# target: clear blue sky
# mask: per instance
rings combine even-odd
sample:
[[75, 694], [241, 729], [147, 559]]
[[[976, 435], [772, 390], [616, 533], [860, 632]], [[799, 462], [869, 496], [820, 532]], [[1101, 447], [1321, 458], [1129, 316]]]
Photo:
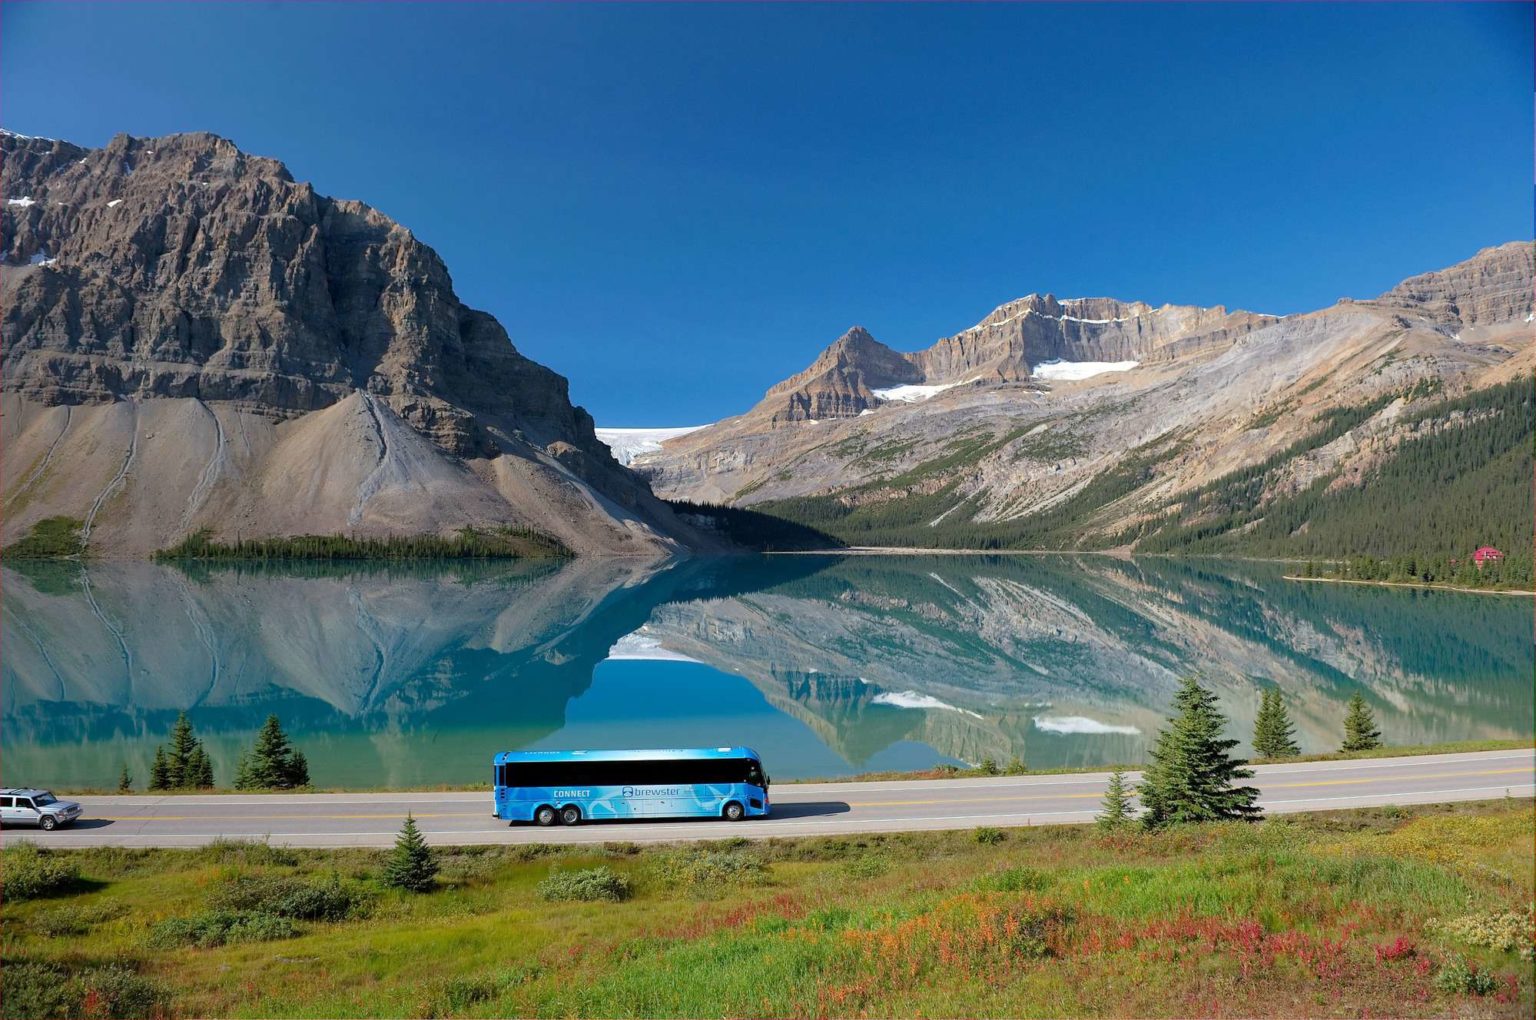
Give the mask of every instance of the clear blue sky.
[[0, 118], [9, 129], [100, 146], [114, 134], [210, 130], [284, 162], [325, 194], [364, 199], [407, 225], [444, 256], [463, 300], [497, 315], [522, 351], [571, 377], [573, 397], [608, 425], [694, 425], [743, 410], [854, 323], [906, 351], [972, 324], [999, 303], [1035, 291], [1296, 312], [1382, 291], [1406, 275], [1455, 262], [1490, 244], [1532, 236], [1532, 18], [1530, 5], [794, 6], [212, 3], [176, 5], [7, 2], [0, 9]]

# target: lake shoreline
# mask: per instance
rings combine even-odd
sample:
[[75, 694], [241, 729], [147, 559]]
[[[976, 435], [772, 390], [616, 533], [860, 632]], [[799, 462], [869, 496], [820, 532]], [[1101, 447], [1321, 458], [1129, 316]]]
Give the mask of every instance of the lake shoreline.
[[1284, 575], [1282, 580], [1302, 582], [1317, 582], [1385, 587], [1400, 587], [1427, 590], [1438, 590], [1474, 594], [1493, 595], [1536, 596], [1536, 591], [1521, 589], [1505, 589], [1479, 588], [1424, 582], [1409, 582], [1321, 577], [1308, 577], [1297, 575]]

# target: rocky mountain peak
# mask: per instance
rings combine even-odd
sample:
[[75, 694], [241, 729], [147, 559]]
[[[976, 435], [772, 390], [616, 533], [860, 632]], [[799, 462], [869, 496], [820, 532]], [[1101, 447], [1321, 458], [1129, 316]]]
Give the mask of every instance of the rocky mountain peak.
[[[404, 485], [441, 456], [444, 470], [485, 473], [464, 485], [496, 487], [468, 517], [494, 521], [521, 472], [513, 521], [545, 526], [580, 547], [584, 520], [622, 545], [653, 542], [652, 522], [671, 516], [596, 440], [590, 415], [570, 403], [566, 379], [519, 354], [496, 319], [461, 303], [442, 259], [404, 227], [362, 202], [329, 198], [293, 178], [281, 161], [248, 154], [217, 134], [187, 133], [152, 139], [118, 135], [100, 150], [11, 134], [0, 135], [0, 225], [7, 243], [0, 265], [3, 392], [32, 408], [90, 408], [173, 400], [218, 409], [284, 423], [335, 410], [315, 444], [343, 436], [365, 460], [410, 448], [419, 463], [399, 475]], [[563, 516], [548, 517], [548, 496], [569, 482], [584, 494]], [[391, 447], [389, 418], [427, 441], [421, 447], [408, 435]], [[377, 527], [390, 532], [416, 526], [404, 510]], [[366, 508], [351, 507], [342, 517], [351, 526], [368, 519]], [[322, 528], [327, 513], [317, 509], [309, 528]], [[431, 530], [453, 523], [433, 517]]]
[[1533, 245], [1526, 240], [1483, 249], [1472, 258], [1442, 270], [1422, 274], [1409, 278], [1376, 299], [1375, 303], [1383, 306], [1410, 308], [1437, 321], [1469, 326], [1513, 320], [1530, 313], [1534, 304], [1530, 283], [1533, 271]]

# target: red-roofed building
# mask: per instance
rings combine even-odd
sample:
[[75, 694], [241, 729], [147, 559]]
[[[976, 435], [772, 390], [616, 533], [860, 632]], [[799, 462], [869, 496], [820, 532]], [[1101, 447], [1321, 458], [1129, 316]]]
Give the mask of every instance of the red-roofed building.
[[1505, 555], [1499, 550], [1490, 546], [1484, 546], [1477, 549], [1474, 553], [1472, 559], [1480, 570], [1485, 563], [1501, 561]]

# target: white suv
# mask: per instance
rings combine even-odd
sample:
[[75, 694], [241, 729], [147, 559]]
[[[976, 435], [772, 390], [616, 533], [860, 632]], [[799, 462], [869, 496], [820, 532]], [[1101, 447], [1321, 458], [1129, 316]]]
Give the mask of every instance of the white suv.
[[0, 790], [0, 825], [29, 825], [48, 830], [73, 822], [82, 814], [81, 806], [77, 802], [57, 800], [50, 791], [35, 789], [5, 788]]

